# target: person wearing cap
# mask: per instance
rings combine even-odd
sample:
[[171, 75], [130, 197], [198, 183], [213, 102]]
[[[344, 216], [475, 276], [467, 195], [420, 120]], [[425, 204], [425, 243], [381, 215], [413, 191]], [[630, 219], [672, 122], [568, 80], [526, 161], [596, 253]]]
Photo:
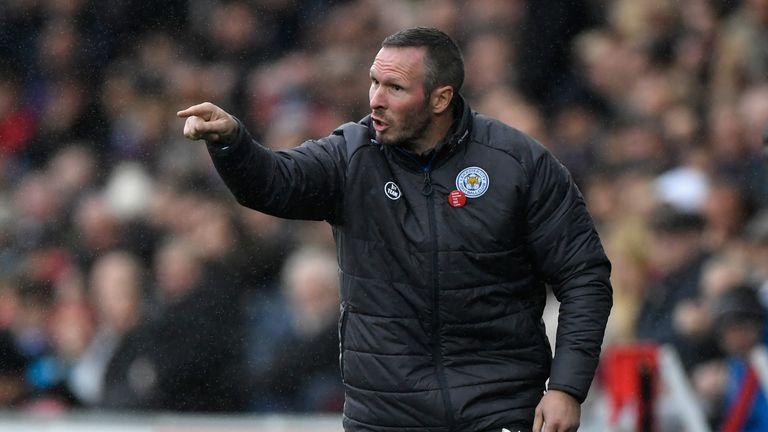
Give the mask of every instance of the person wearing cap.
[[685, 366], [689, 368], [699, 361], [701, 350], [707, 348], [689, 337], [676, 326], [676, 316], [680, 322], [680, 307], [688, 302], [698, 300], [702, 270], [710, 255], [703, 245], [702, 235], [704, 227], [704, 220], [700, 214], [681, 209], [670, 205], [662, 204], [653, 211], [649, 219], [651, 270], [654, 276], [647, 288], [635, 322], [635, 336], [638, 340], [673, 345], [678, 351]]
[[722, 397], [723, 426], [719, 429], [724, 431], [737, 430], [744, 432], [756, 432], [768, 430], [768, 400], [758, 384], [756, 375], [750, 363], [750, 356], [753, 349], [765, 342], [766, 310], [759, 300], [756, 290], [750, 286], [737, 286], [726, 291], [717, 298], [712, 307], [715, 332], [724, 355], [727, 374]]
[[[464, 76], [462, 56], [456, 44], [444, 32], [429, 28], [410, 28], [386, 37], [370, 69], [370, 115], [355, 123], [345, 123], [324, 139], [310, 140], [292, 150], [272, 152], [256, 143], [238, 120], [210, 102], [196, 105], [177, 113], [186, 120], [183, 134], [192, 140], [203, 139], [220, 175], [241, 204], [259, 211], [286, 218], [325, 220], [333, 226], [341, 275], [340, 360], [345, 393], [343, 424], [346, 431], [405, 432], [502, 431], [576, 431], [580, 420], [580, 403], [585, 400], [598, 363], [605, 327], [612, 304], [610, 265], [581, 194], [566, 169], [538, 142], [510, 126], [472, 111], [460, 93]], [[561, 303], [554, 359], [541, 318], [549, 285]]]

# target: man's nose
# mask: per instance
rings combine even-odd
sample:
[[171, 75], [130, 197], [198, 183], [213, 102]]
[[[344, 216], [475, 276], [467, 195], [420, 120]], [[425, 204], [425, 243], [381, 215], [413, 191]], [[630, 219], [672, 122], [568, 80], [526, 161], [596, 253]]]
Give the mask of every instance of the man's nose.
[[383, 89], [380, 85], [379, 87], [371, 89], [370, 94], [370, 109], [375, 110], [382, 109], [386, 107], [385, 102], [385, 97], [383, 93]]

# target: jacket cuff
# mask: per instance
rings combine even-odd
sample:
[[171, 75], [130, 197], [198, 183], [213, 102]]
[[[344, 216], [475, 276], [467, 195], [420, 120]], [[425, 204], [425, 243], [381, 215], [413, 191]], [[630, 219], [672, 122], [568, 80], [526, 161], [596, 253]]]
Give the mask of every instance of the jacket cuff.
[[579, 404], [583, 403], [586, 398], [586, 394], [584, 394], [577, 389], [566, 385], [558, 384], [548, 384], [548, 390], [556, 390], [561, 391], [570, 395], [576, 399]]
[[206, 141], [206, 145], [208, 150], [211, 154], [222, 155], [228, 154], [234, 151], [237, 147], [241, 146], [244, 138], [244, 134], [246, 133], [245, 128], [241, 121], [237, 118], [233, 116], [233, 117], [236, 122], [235, 132], [224, 139], [221, 139], [217, 141]]
[[573, 349], [558, 346], [552, 364], [548, 388], [560, 390], [568, 393], [572, 395], [581, 403], [585, 400], [592, 383], [599, 361], [599, 357], [594, 358], [579, 352]]

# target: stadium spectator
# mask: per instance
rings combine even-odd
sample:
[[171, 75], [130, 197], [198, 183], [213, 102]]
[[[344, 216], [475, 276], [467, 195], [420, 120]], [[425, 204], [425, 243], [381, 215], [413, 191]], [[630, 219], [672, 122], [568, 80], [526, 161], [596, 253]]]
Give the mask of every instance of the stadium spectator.
[[90, 302], [93, 306], [96, 324], [95, 334], [90, 340], [86, 349], [74, 364], [69, 383], [72, 392], [84, 406], [119, 406], [120, 395], [130, 393], [120, 386], [119, 382], [106, 382], [107, 369], [115, 356], [120, 352], [120, 347], [129, 331], [140, 325], [144, 316], [143, 305], [145, 291], [143, 270], [137, 258], [124, 251], [113, 251], [103, 255], [95, 262], [89, 278], [89, 286]]
[[655, 211], [650, 222], [652, 234], [650, 249], [651, 269], [654, 278], [647, 287], [637, 318], [635, 329], [635, 336], [641, 340], [672, 344], [680, 351], [684, 362], [689, 368], [698, 358], [697, 347], [691, 345], [691, 341], [680, 335], [674, 325], [675, 310], [682, 301], [698, 298], [702, 266], [710, 253], [704, 249], [701, 238], [704, 223], [699, 214], [686, 213], [667, 206], [661, 206]]
[[720, 382], [722, 386], [718, 393], [714, 391], [715, 400], [709, 402], [713, 405], [712, 420], [722, 430], [737, 430], [747, 432], [756, 432], [764, 430], [768, 427], [768, 400], [756, 380], [755, 372], [749, 362], [751, 352], [756, 346], [765, 343], [766, 309], [760, 302], [756, 292], [752, 286], [736, 286], [720, 294], [712, 305], [712, 309], [718, 341], [724, 352], [724, 368], [719, 370], [727, 375]]
[[254, 391], [263, 405], [260, 409], [270, 408], [278, 411], [301, 412], [339, 412], [343, 403], [343, 388], [339, 380], [338, 335], [337, 325], [339, 316], [338, 297], [338, 266], [333, 250], [316, 246], [300, 248], [289, 255], [284, 266], [279, 300], [264, 309], [262, 318], [256, 331], [254, 343], [268, 345], [260, 354], [269, 357], [258, 362], [259, 368], [254, 371], [255, 377]]
[[245, 375], [242, 341], [242, 322], [235, 290], [227, 281], [211, 280], [202, 261], [186, 239], [176, 238], [169, 241], [158, 250], [154, 264], [155, 289], [152, 293], [157, 303], [147, 319], [129, 332], [107, 368], [105, 390], [107, 398], [110, 394], [116, 398], [103, 403], [110, 408], [124, 410], [130, 409], [217, 412], [244, 410]]

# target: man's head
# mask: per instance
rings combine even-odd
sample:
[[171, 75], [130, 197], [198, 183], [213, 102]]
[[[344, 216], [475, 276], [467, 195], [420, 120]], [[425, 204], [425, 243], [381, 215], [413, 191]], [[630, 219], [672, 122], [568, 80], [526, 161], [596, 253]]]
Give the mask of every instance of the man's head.
[[101, 256], [93, 265], [90, 277], [90, 291], [93, 303], [101, 325], [122, 333], [129, 330], [138, 323], [141, 317], [142, 286], [142, 268], [138, 258], [125, 251], [113, 251]]
[[704, 227], [704, 221], [701, 215], [676, 208], [669, 205], [662, 205], [654, 209], [650, 217], [652, 259], [651, 263], [658, 275], [668, 275], [680, 269], [697, 257], [701, 249], [701, 238]]
[[416, 27], [403, 30], [387, 37], [382, 43], [382, 48], [425, 48], [424, 65], [424, 93], [429, 94], [438, 87], [447, 85], [453, 88], [454, 93], [458, 93], [462, 87], [464, 79], [464, 66], [463, 57], [458, 47], [450, 37], [439, 30], [432, 28]]
[[305, 336], [311, 336], [322, 331], [329, 325], [335, 325], [339, 309], [339, 291], [338, 264], [334, 251], [316, 247], [306, 246], [295, 251], [289, 256], [284, 265], [282, 272], [283, 291], [288, 301], [291, 318], [298, 332]]
[[766, 316], [766, 311], [761, 302], [756, 289], [750, 286], [737, 286], [726, 291], [716, 298], [712, 306], [712, 312], [715, 328], [719, 336], [719, 342], [728, 355], [745, 356], [764, 339], [764, 332]]
[[452, 122], [451, 107], [463, 83], [464, 73], [462, 56], [457, 46], [447, 35], [436, 29], [417, 27], [401, 31], [386, 38], [371, 67], [371, 87], [369, 93], [373, 124], [379, 141], [388, 145], [403, 145], [417, 152], [423, 152], [434, 146], [447, 132]]

